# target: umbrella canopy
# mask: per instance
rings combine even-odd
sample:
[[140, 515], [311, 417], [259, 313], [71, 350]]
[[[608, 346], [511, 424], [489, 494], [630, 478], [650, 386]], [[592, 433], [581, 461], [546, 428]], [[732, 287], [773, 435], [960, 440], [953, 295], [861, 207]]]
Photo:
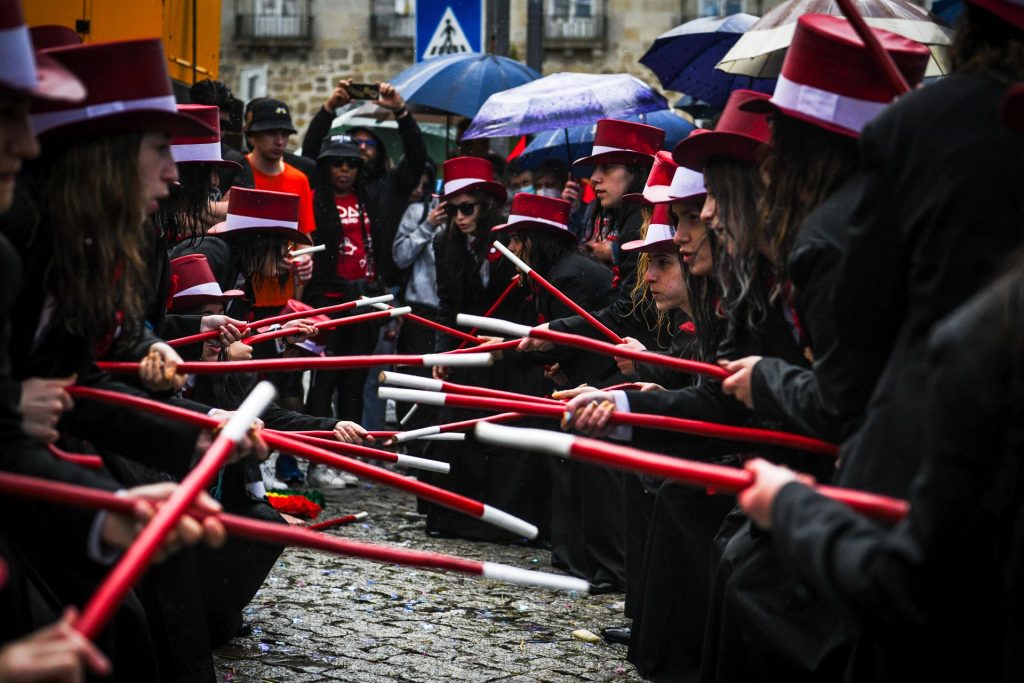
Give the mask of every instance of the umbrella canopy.
[[491, 96], [480, 109], [462, 139], [490, 137], [515, 136], [549, 130], [591, 124], [602, 118], [619, 118], [669, 108], [666, 99], [642, 81], [627, 74], [600, 75], [565, 72], [559, 72], [515, 88]]
[[720, 108], [724, 106], [732, 90], [741, 88], [770, 93], [774, 90], [774, 79], [757, 79], [741, 74], [731, 74], [715, 69], [716, 65], [748, 29], [759, 20], [753, 15], [740, 13], [721, 18], [713, 17], [700, 18], [682, 24], [659, 36], [639, 61], [653, 71], [664, 88], [681, 92]]
[[[811, 13], [844, 16], [838, 4], [832, 0], [787, 0], [763, 17], [742, 36], [717, 65], [718, 69], [735, 74], [741, 74], [758, 78], [777, 78], [800, 15]], [[952, 44], [953, 30], [942, 24], [941, 19], [907, 0], [854, 0], [854, 4], [869, 26], [889, 31], [927, 46], [932, 54], [925, 77], [943, 76], [950, 68], [948, 46]]]
[[505, 57], [476, 53], [460, 53], [432, 58], [407, 68], [389, 81], [408, 103], [438, 111], [474, 118], [482, 104], [492, 95], [540, 78], [540, 74], [522, 63]]
[[[532, 169], [548, 158], [555, 158], [561, 161], [574, 160], [589, 155], [592, 149], [596, 124], [568, 128], [569, 147], [567, 152], [566, 141], [566, 129], [559, 129], [539, 133], [530, 143], [519, 157], [523, 168]], [[694, 128], [693, 124], [668, 109], [649, 113], [625, 117], [625, 120], [648, 124], [665, 130], [666, 134], [663, 149], [672, 150], [677, 143], [688, 135]]]
[[[370, 129], [381, 139], [391, 159], [399, 160], [404, 152], [397, 122], [393, 120], [379, 120], [371, 116], [362, 116], [354, 109], [340, 110], [331, 127], [330, 134], [342, 133], [357, 127]], [[447, 141], [455, 139], [456, 135], [455, 125], [448, 126], [446, 132], [446, 125], [441, 123], [425, 122], [417, 121], [424, 139], [428, 154], [438, 165], [446, 158]]]

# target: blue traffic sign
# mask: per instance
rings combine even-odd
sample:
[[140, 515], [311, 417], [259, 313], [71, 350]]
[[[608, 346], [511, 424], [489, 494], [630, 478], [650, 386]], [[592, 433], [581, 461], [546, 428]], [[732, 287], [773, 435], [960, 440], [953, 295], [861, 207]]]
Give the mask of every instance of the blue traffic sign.
[[484, 28], [483, 0], [416, 0], [416, 19], [415, 52], [417, 62], [437, 56], [470, 52], [482, 52]]

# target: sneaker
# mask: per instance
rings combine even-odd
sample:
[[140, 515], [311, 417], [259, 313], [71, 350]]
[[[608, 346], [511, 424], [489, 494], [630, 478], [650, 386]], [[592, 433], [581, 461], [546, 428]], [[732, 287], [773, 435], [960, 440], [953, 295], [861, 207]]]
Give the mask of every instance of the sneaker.
[[[286, 484], [275, 476], [274, 463], [269, 460], [260, 464], [259, 468], [262, 479], [262, 485], [265, 491], [278, 490], [283, 490], [287, 488]], [[256, 491], [253, 491], [254, 495], [261, 497]], [[254, 481], [251, 487], [258, 483]]]
[[280, 454], [277, 459], [275, 469], [276, 478], [291, 486], [301, 486], [304, 481], [304, 476], [298, 465], [297, 461], [293, 456]]
[[331, 468], [323, 467], [317, 467], [308, 475], [307, 480], [308, 485], [312, 487], [323, 488], [344, 488], [347, 484], [346, 480]]

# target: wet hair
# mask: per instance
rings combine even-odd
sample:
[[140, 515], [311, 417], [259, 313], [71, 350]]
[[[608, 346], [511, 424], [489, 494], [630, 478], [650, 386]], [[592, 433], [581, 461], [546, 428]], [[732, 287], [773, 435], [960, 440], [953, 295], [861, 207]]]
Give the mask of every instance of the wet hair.
[[536, 179], [545, 175], [553, 175], [560, 186], [564, 186], [568, 179], [568, 168], [566, 164], [558, 159], [548, 158], [543, 161], [534, 171], [533, 178]]
[[169, 196], [159, 201], [159, 208], [154, 217], [155, 225], [171, 243], [187, 240], [195, 241], [203, 236], [209, 212], [210, 193], [212, 188], [210, 180], [213, 167], [207, 164], [197, 163], [178, 164], [179, 185], [172, 184], [169, 189]]
[[[605, 209], [596, 198], [594, 201], [595, 209], [592, 215], [592, 219], [587, 226], [587, 231], [583, 237], [584, 241], [588, 241], [597, 237], [604, 237], [602, 224], [605, 218], [609, 218], [609, 227], [615, 225], [624, 208], [622, 206], [610, 209]], [[628, 165], [624, 167], [630, 178], [625, 194], [642, 192], [646, 183], [650, 168], [645, 166]]]
[[503, 156], [494, 152], [488, 152], [485, 157], [492, 165], [495, 178], [499, 179], [507, 177], [506, 168], [507, 170], [507, 164]]
[[[491, 195], [480, 191], [473, 191], [468, 193], [474, 202], [480, 202], [480, 207], [478, 213], [476, 234], [483, 236], [488, 234], [493, 227], [501, 223], [503, 219], [502, 208]], [[447, 220], [446, 226], [441, 235], [442, 242], [464, 242], [466, 238], [455, 224], [455, 220], [452, 218]], [[483, 249], [490, 240], [478, 240], [478, 248]]]
[[762, 174], [768, 181], [759, 206], [760, 220], [756, 223], [755, 241], [768, 247], [770, 260], [781, 279], [785, 279], [788, 257], [794, 241], [806, 218], [857, 168], [859, 159], [857, 142], [855, 138], [826, 130], [819, 126], [784, 115], [772, 116], [772, 144], [761, 167]]
[[204, 79], [193, 84], [190, 89], [190, 99], [191, 103], [218, 107], [222, 109], [229, 109], [234, 103], [235, 99], [229, 87], [220, 80]]
[[704, 168], [705, 183], [709, 193], [714, 195], [719, 214], [719, 222], [727, 231], [736, 244], [735, 254], [730, 256], [725, 248], [720, 250], [715, 266], [725, 311], [731, 315], [739, 315], [748, 326], [757, 327], [765, 319], [768, 303], [765, 289], [760, 285], [770, 277], [757, 240], [760, 233], [757, 227], [759, 202], [765, 188], [759, 169], [753, 163], [725, 157], [713, 157], [706, 162]]
[[[224, 233], [221, 237], [229, 244], [232, 262], [236, 269], [255, 290], [261, 289], [266, 279], [262, 272], [266, 260], [271, 255], [279, 257], [282, 245], [288, 242], [288, 238], [282, 235], [270, 232], [237, 231]], [[279, 286], [283, 287], [291, 275], [285, 270], [276, 277]]]
[[147, 221], [143, 204], [143, 187], [138, 166], [138, 157], [142, 133], [128, 133], [84, 141], [62, 149], [33, 166], [41, 192], [40, 201], [41, 220], [51, 229], [56, 297], [61, 319], [69, 332], [95, 341], [112, 331], [121, 312], [121, 333], [115, 342], [118, 347], [133, 343], [141, 331], [145, 304], [151, 292], [152, 286], [145, 258], [154, 229]]
[[1008, 84], [1024, 79], [1024, 29], [1015, 26], [986, 10], [968, 2], [964, 4], [964, 11], [958, 19], [955, 36], [950, 52], [953, 71], [959, 73], [984, 73]]
[[[547, 277], [552, 267], [566, 254], [579, 251], [578, 247], [573, 240], [541, 230], [527, 230], [515, 231], [521, 241], [527, 246], [528, 264], [542, 276]], [[529, 278], [520, 278], [521, 283], [529, 282]]]
[[[343, 238], [343, 231], [336, 203], [331, 176], [330, 157], [317, 162], [314, 178], [314, 193], [313, 210], [316, 229], [314, 241], [328, 245], [324, 254], [331, 254], [325, 258], [333, 262], [338, 252], [338, 246]], [[361, 227], [365, 245], [369, 247], [371, 237], [367, 228], [365, 178], [366, 172], [366, 163], [360, 163], [359, 170], [352, 192], [356, 195]], [[372, 256], [369, 248], [366, 252]]]

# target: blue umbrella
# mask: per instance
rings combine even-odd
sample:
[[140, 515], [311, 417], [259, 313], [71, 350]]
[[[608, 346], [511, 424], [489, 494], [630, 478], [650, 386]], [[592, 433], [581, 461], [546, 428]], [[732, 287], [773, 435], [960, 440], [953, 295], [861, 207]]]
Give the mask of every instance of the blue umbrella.
[[475, 116], [483, 103], [494, 93], [510, 89], [539, 78], [541, 74], [521, 63], [505, 57], [476, 53], [460, 53], [432, 58], [407, 68], [389, 81], [408, 103], [470, 118]]
[[715, 69], [716, 65], [747, 30], [758, 21], [758, 17], [740, 13], [721, 18], [710, 17], [693, 20], [680, 25], [659, 36], [639, 61], [652, 70], [666, 89], [682, 92], [720, 108], [724, 106], [732, 90], [743, 88], [772, 93], [775, 83], [775, 79], [756, 79], [749, 76], [731, 74]]
[[644, 82], [627, 74], [602, 75], [560, 72], [491, 96], [482, 106], [462, 139], [512, 136], [583, 125], [590, 125], [600, 118], [619, 118], [668, 108], [667, 101]]
[[[561, 161], [570, 161], [589, 155], [593, 144], [595, 124], [568, 128], [567, 134], [570, 146], [566, 147], [566, 129], [560, 129], [540, 133], [530, 143], [518, 158], [523, 167], [532, 169], [548, 158], [555, 158]], [[693, 130], [694, 126], [685, 119], [667, 110], [662, 110], [643, 115], [628, 116], [625, 120], [645, 123], [661, 128], [667, 132], [663, 148], [670, 150]]]

